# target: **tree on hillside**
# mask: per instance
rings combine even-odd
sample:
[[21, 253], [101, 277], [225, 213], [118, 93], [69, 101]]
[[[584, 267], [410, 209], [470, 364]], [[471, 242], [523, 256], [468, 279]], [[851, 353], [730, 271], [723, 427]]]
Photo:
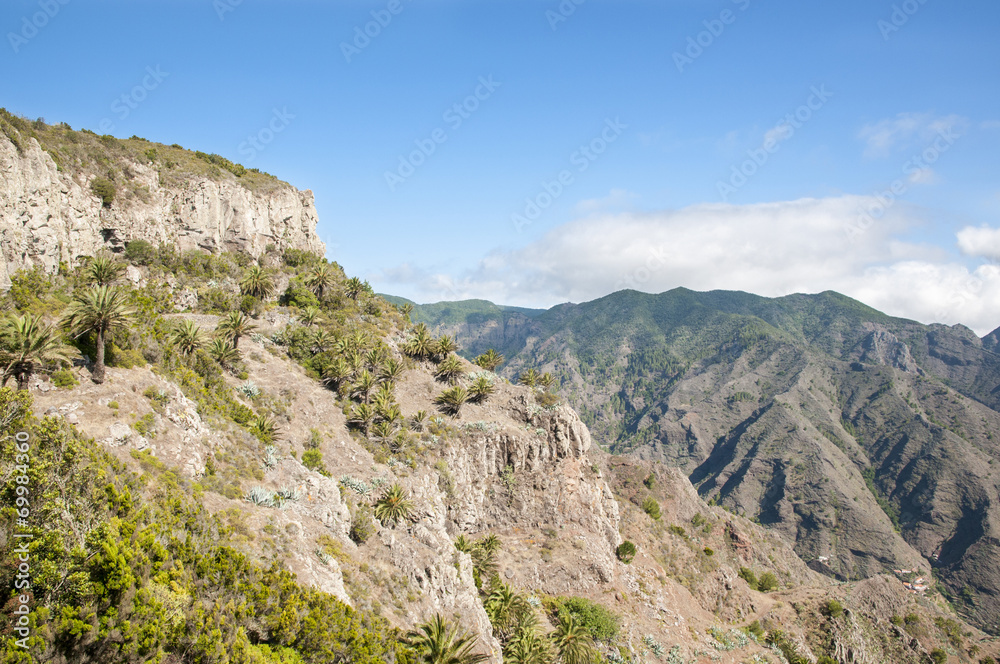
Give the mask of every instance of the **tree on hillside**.
[[576, 621], [572, 613], [568, 612], [559, 616], [559, 623], [552, 634], [553, 642], [562, 662], [566, 664], [596, 664], [600, 659], [599, 654], [593, 645], [593, 640], [587, 628]]
[[85, 275], [89, 283], [98, 286], [108, 286], [112, 284], [120, 277], [126, 266], [105, 253], [101, 253], [91, 259], [86, 266]]
[[428, 359], [435, 352], [435, 342], [426, 326], [421, 323], [415, 327], [413, 333], [405, 342], [402, 349], [406, 354], [418, 359]]
[[96, 338], [96, 355], [92, 377], [95, 383], [100, 384], [104, 382], [106, 373], [105, 360], [105, 344], [116, 334], [126, 331], [136, 313], [126, 305], [126, 293], [120, 289], [106, 286], [97, 286], [75, 295], [63, 321], [64, 326], [76, 337], [93, 332]]
[[332, 266], [326, 263], [322, 263], [313, 267], [308, 271], [303, 280], [304, 284], [321, 300], [334, 284], [336, 280], [336, 276]]
[[404, 642], [416, 651], [416, 662], [423, 664], [477, 664], [486, 660], [487, 656], [473, 652], [476, 644], [476, 637], [470, 633], [461, 630], [459, 623], [452, 625], [445, 621], [440, 614], [436, 614], [432, 619], [406, 634]]
[[239, 283], [240, 289], [243, 294], [263, 299], [269, 296], [274, 289], [274, 283], [272, 278], [268, 272], [263, 268], [257, 265], [249, 266], [247, 271]]
[[63, 343], [61, 336], [54, 326], [44, 326], [38, 318], [28, 314], [18, 317], [11, 316], [0, 322], [0, 364], [3, 368], [1, 388], [11, 378], [16, 379], [18, 390], [26, 390], [31, 376], [46, 366], [56, 365], [70, 361], [74, 351]]
[[503, 355], [491, 348], [484, 353], [475, 358], [474, 363], [480, 367], [488, 371], [494, 371], [499, 365], [503, 363], [505, 359]]
[[351, 277], [345, 284], [346, 294], [353, 300], [357, 300], [361, 293], [366, 292], [369, 288], [368, 284], [357, 277]]
[[205, 335], [200, 327], [190, 320], [186, 320], [179, 323], [170, 338], [171, 341], [183, 355], [189, 355], [204, 347], [205, 341]]
[[460, 386], [454, 386], [440, 393], [435, 399], [435, 403], [439, 405], [444, 411], [456, 417], [459, 415], [462, 406], [468, 401], [469, 395], [466, 389]]
[[244, 313], [237, 311], [232, 311], [217, 325], [216, 332], [225, 338], [231, 341], [234, 349], [238, 349], [239, 340], [243, 337], [247, 336], [257, 329], [251, 318]]

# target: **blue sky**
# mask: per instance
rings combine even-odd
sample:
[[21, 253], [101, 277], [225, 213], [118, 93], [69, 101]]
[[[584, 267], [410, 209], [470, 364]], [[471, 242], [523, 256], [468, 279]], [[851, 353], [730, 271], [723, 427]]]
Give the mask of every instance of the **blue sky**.
[[[965, 323], [983, 334], [1000, 323], [1000, 76], [1000, 5], [994, 2], [757, 0], [452, 2], [429, 0], [354, 2], [7, 0], [0, 8], [5, 43], [0, 46], [0, 103], [15, 113], [105, 131], [215, 152], [314, 191], [328, 255], [381, 290], [423, 301], [477, 297], [533, 307], [585, 300], [628, 286], [656, 293], [676, 286], [743, 289], [768, 295], [836, 289], [895, 314], [930, 322]], [[253, 150], [247, 139], [268, 126], [276, 111], [286, 118], [281, 131]], [[119, 101], [145, 79], [152, 87], [126, 116]], [[36, 33], [23, 23], [47, 8], [52, 15]]]

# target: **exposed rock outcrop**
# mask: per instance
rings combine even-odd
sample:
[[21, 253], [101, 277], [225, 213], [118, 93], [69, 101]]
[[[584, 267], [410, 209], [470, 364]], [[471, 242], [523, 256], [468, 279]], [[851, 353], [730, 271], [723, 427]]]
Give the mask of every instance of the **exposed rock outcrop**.
[[280, 250], [291, 247], [324, 254], [325, 246], [315, 232], [318, 219], [311, 190], [301, 191], [283, 182], [266, 191], [253, 192], [227, 173], [215, 179], [193, 176], [176, 185], [163, 185], [156, 165], [130, 161], [125, 165], [140, 196], [115, 201], [108, 209], [90, 189], [93, 176], [81, 171], [63, 171], [34, 138], [24, 139], [21, 152], [4, 136], [0, 135], [0, 244], [4, 260], [0, 261], [0, 289], [9, 288], [11, 275], [21, 268], [39, 265], [51, 273], [63, 262], [72, 265], [82, 256], [91, 256], [103, 248], [120, 252], [128, 241], [141, 238], [155, 245], [167, 242], [182, 251], [199, 248], [211, 251], [240, 250], [259, 257], [270, 243]]

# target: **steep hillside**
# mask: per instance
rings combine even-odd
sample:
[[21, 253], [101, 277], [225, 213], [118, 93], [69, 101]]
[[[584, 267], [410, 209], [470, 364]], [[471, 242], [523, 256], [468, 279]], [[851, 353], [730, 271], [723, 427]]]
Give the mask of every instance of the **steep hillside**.
[[[394, 307], [317, 257], [295, 251], [261, 257], [271, 287], [254, 296], [254, 267], [244, 255], [176, 254], [167, 248], [125, 252], [136, 261], [114, 283], [140, 315], [109, 346], [107, 378], [93, 382], [93, 339], [79, 338], [80, 357], [70, 369], [40, 368], [22, 391], [0, 390], [5, 502], [13, 505], [19, 483], [12, 435], [29, 432], [31, 509], [22, 531], [32, 532], [31, 652], [40, 660], [81, 661], [186, 660], [213, 662], [431, 662], [402, 638], [405, 632], [439, 615], [474, 634], [475, 649], [493, 661], [572, 662], [559, 636], [567, 625], [584, 625], [585, 656], [592, 662], [830, 662], [925, 662], [931, 653], [967, 663], [995, 653], [999, 644], [957, 619], [937, 594], [911, 594], [896, 577], [841, 585], [811, 570], [780, 537], [733, 513], [704, 503], [683, 473], [659, 463], [600, 451], [576, 413], [537, 389], [513, 385], [449, 354], [450, 340], [429, 338]], [[63, 314], [69, 294], [89, 291], [93, 264], [58, 275], [18, 272], [4, 303], [8, 318], [29, 312], [53, 321]], [[205, 335], [193, 345], [191, 325], [226, 337], [227, 310], [242, 306], [251, 316], [234, 353], [220, 353]], [[491, 389], [455, 408], [437, 398], [455, 386], [474, 390], [483, 378]], [[2, 562], [8, 590], [16, 574], [15, 540], [7, 536]], [[17, 652], [14, 633], [0, 636], [8, 654]], [[4, 605], [12, 612], [18, 601], [9, 590]]]
[[[854, 580], [902, 567], [933, 567], [942, 587], [979, 625], [993, 630], [1000, 625], [1000, 478], [994, 470], [1000, 454], [1000, 355], [966, 328], [924, 325], [890, 317], [833, 292], [771, 299], [735, 292], [700, 293], [679, 289], [656, 296], [624, 291], [583, 305], [562, 305], [526, 321], [513, 312], [482, 326], [432, 319], [431, 329], [456, 334], [471, 357], [491, 346], [497, 327], [518, 330], [503, 346], [509, 359], [502, 372], [512, 378], [527, 367], [550, 371], [560, 382], [560, 391], [610, 450], [681, 467], [705, 498], [736, 510], [780, 532], [802, 557], [833, 577]], [[413, 315], [427, 315], [422, 306]]]
[[119, 253], [128, 241], [140, 239], [154, 244], [169, 243], [180, 249], [239, 250], [258, 258], [270, 244], [280, 251], [291, 248], [323, 253], [325, 247], [314, 232], [318, 220], [311, 191], [299, 191], [269, 175], [233, 163], [221, 157], [151, 142], [137, 137], [125, 140], [19, 118], [0, 110], [0, 289], [10, 288], [10, 276], [19, 269], [39, 265], [51, 273], [63, 263], [71, 267], [103, 248]]

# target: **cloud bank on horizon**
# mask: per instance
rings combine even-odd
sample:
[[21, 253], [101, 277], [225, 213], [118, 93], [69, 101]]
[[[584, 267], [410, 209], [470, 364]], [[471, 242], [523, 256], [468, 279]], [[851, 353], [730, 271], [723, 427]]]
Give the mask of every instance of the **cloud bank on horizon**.
[[[653, 212], [597, 212], [563, 225], [521, 248], [490, 253], [474, 268], [456, 276], [403, 265], [379, 274], [379, 283], [406, 285], [420, 302], [480, 298], [503, 304], [545, 308], [564, 301], [583, 302], [626, 288], [655, 293], [681, 286], [697, 290], [741, 290], [770, 297], [835, 290], [887, 313], [928, 323], [965, 324], [982, 337], [1000, 324], [1000, 228], [964, 227], [954, 237], [956, 252], [908, 238], [932, 223], [919, 208], [902, 203], [887, 207], [875, 196], [844, 195], [773, 203], [743, 204], [699, 204], [677, 210]], [[601, 210], [598, 202], [589, 201], [581, 208]], [[612, 192], [610, 198], [623, 199], [623, 192]]]

